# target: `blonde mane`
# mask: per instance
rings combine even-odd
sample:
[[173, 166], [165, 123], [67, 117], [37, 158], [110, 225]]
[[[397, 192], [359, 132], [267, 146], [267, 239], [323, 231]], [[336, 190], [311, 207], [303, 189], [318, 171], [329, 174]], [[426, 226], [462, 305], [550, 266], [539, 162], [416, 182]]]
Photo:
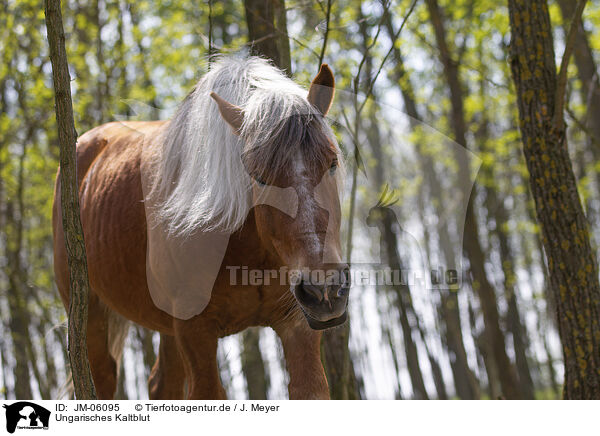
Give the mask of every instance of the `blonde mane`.
[[[152, 193], [162, 200], [158, 213], [170, 232], [179, 235], [191, 234], [194, 230], [233, 232], [242, 226], [251, 207], [251, 179], [242, 162], [242, 154], [262, 146], [271, 138], [277, 137], [279, 142], [292, 151], [305, 136], [316, 136], [312, 131], [307, 135], [286, 127], [286, 120], [302, 118], [311, 120], [302, 124], [305, 129], [316, 129], [339, 150], [333, 133], [325, 120], [306, 99], [307, 92], [264, 59], [257, 57], [217, 57], [209, 71], [180, 105], [164, 133]], [[241, 107], [245, 115], [240, 136], [236, 136], [220, 115], [217, 105], [209, 95], [213, 91], [228, 101]]]

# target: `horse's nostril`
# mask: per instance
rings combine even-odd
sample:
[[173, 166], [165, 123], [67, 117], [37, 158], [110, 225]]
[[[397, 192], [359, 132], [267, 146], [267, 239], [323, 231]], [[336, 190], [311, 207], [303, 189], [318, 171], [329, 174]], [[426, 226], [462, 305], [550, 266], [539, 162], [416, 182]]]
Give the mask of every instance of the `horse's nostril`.
[[337, 289], [337, 297], [339, 297], [339, 298], [348, 296], [350, 287], [348, 287], [350, 286], [345, 284]]
[[319, 302], [323, 301], [324, 295], [324, 294], [323, 290], [319, 287], [310, 284], [303, 281], [301, 284], [301, 290], [306, 294], [307, 294], [313, 298], [314, 298]]

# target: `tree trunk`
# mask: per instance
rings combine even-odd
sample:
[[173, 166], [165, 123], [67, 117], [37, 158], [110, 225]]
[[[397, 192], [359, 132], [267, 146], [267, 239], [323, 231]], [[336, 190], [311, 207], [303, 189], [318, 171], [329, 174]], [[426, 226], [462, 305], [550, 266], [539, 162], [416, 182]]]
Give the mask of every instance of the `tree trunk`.
[[[600, 142], [600, 82], [597, 69], [584, 27], [579, 20], [575, 37], [573, 50], [574, 60], [577, 67], [578, 75], [582, 85], [582, 98], [583, 102], [587, 103], [588, 113], [586, 117], [590, 129], [596, 142], [593, 146], [592, 152], [597, 160], [599, 158]], [[571, 21], [576, 8], [576, 0], [557, 0], [562, 13], [565, 31], [565, 35], [568, 30], [568, 25]]]
[[284, 70], [291, 77], [291, 64], [290, 49], [287, 31], [287, 24], [285, 6], [284, 0], [244, 0], [244, 4], [248, 29], [249, 40], [251, 44], [251, 53], [257, 55], [263, 56], [272, 60], [275, 65]]
[[27, 300], [24, 294], [24, 287], [26, 283], [21, 262], [23, 239], [23, 192], [24, 162], [26, 154], [26, 145], [30, 138], [28, 134], [26, 139], [23, 143], [21, 155], [19, 157], [19, 166], [17, 178], [17, 191], [15, 195], [17, 204], [9, 200], [6, 206], [6, 249], [8, 261], [8, 282], [9, 286], [8, 303], [10, 314], [9, 325], [16, 363], [15, 368], [15, 391], [16, 399], [32, 399], [30, 369], [34, 369], [35, 362], [31, 360], [27, 351], [31, 350], [30, 341], [29, 320], [27, 308]]
[[[26, 308], [26, 302], [22, 294], [20, 275], [21, 268], [20, 263], [22, 236], [22, 222], [21, 217], [15, 217], [14, 204], [8, 193], [4, 199], [4, 180], [0, 176], [0, 198], [3, 202], [0, 212], [0, 230], [4, 235], [4, 250], [8, 261], [5, 267], [9, 290], [7, 296], [9, 315], [8, 326], [10, 330], [10, 334], [15, 361], [14, 372], [14, 394], [16, 399], [32, 399], [32, 394], [29, 373], [29, 360], [26, 353], [27, 348], [26, 344], [29, 326]], [[19, 180], [17, 184], [17, 199], [22, 205], [23, 171], [23, 162], [25, 154], [27, 141], [24, 141], [19, 164]], [[7, 113], [8, 106], [6, 96], [6, 79], [0, 83], [0, 100], [2, 113]], [[5, 136], [0, 141], [0, 175], [4, 165], [4, 149], [9, 145], [9, 138]], [[3, 372], [8, 371], [10, 367], [6, 366]], [[21, 206], [19, 213], [23, 212]], [[6, 359], [6, 355], [2, 356]]]
[[[585, 147], [579, 147], [575, 150], [580, 168], [580, 175], [578, 182], [586, 176], [593, 180], [597, 193], [600, 188], [600, 174], [594, 167], [590, 168], [589, 163], [590, 157], [596, 165], [600, 160], [600, 81], [593, 56], [583, 24], [579, 20], [573, 46], [573, 54], [579, 78], [581, 82], [581, 99], [586, 108], [586, 112], [582, 121], [586, 125], [588, 141]], [[564, 33], [567, 34], [571, 20], [575, 12], [576, 4], [575, 0], [559, 0], [558, 3], [562, 12]], [[593, 228], [598, 219], [600, 211], [591, 197], [583, 205], [587, 215], [588, 224]], [[592, 244], [594, 240], [592, 235]]]
[[[504, 199], [498, 197], [499, 184], [489, 182], [483, 186], [485, 197], [484, 205], [487, 210], [488, 221], [494, 220], [494, 227], [488, 232], [497, 237], [499, 244], [499, 251], [504, 289], [503, 295], [507, 302], [508, 309], [506, 317], [509, 330], [512, 336], [519, 385], [523, 399], [534, 399], [534, 387], [527, 356], [527, 347], [526, 330], [522, 324], [517, 302], [517, 284], [514, 259], [510, 246], [508, 230], [509, 216], [504, 203]], [[490, 146], [486, 147], [487, 140], [491, 138], [487, 111], [483, 109], [480, 116], [481, 122], [475, 133], [476, 140], [479, 144], [479, 152], [484, 153], [490, 151]], [[496, 181], [500, 175], [496, 173], [494, 165], [484, 164], [481, 170], [482, 178], [487, 181]], [[484, 77], [487, 72], [484, 65], [480, 82], [479, 93], [485, 109], [486, 103], [486, 82]]]
[[[151, 373], [152, 368], [157, 358], [156, 354], [154, 350], [153, 339], [154, 332], [143, 327], [137, 325], [136, 332], [137, 338], [139, 342], [143, 358], [144, 370], [145, 379], [147, 380]], [[120, 378], [125, 374], [119, 373]]]
[[490, 399], [495, 399], [500, 398], [502, 394], [498, 378], [498, 372], [496, 363], [491, 352], [491, 344], [486, 340], [485, 331], [479, 332], [476, 325], [476, 314], [471, 302], [470, 300], [468, 304], [469, 321], [475, 344], [478, 354], [478, 362], [481, 373], [486, 372], [488, 381], [487, 391]]
[[89, 365], [87, 349], [87, 324], [89, 284], [83, 232], [80, 219], [78, 189], [76, 179], [76, 146], [77, 136], [74, 125], [69, 75], [61, 11], [60, 0], [45, 0], [46, 23], [55, 92], [55, 106], [60, 148], [60, 173], [62, 218], [70, 275], [70, 297], [68, 331], [69, 355], [76, 398], [80, 400], [97, 399], [96, 393]]
[[[415, 399], [429, 399], [424, 383], [416, 341], [413, 336], [413, 329], [418, 333], [418, 317], [413, 307], [410, 286], [398, 284], [390, 287], [394, 294], [403, 334], [404, 348], [409, 373]], [[381, 262], [386, 264], [394, 271], [403, 271], [403, 265], [398, 245], [398, 236], [394, 227], [400, 226], [400, 222], [394, 222], [393, 218], [399, 219], [390, 210], [378, 224], [380, 235]], [[367, 133], [368, 141], [372, 151], [375, 164], [373, 183], [376, 191], [383, 188], [385, 177], [384, 159], [380, 134], [378, 126], [378, 117], [373, 103], [369, 110], [369, 117], [370, 123]], [[366, 75], [370, 77], [369, 61], [367, 62]], [[409, 320], [409, 312], [415, 321], [412, 325]]]
[[[565, 399], [600, 399], [600, 290], [597, 261], [591, 247], [588, 227], [581, 204], [568, 152], [562, 109], [564, 90], [557, 77], [551, 25], [546, 0], [509, 0], [511, 35], [511, 53], [510, 62], [517, 93], [523, 149], [530, 176], [530, 184], [543, 237], [543, 243], [548, 260], [550, 284], [558, 312], [558, 325], [564, 354], [565, 380], [563, 395]], [[568, 56], [562, 60], [565, 69], [568, 62]]]
[[[285, 5], [284, 0], [244, 0], [249, 39], [252, 54], [268, 58], [279, 68], [291, 76], [291, 66], [289, 42], [287, 38], [287, 25], [285, 15]], [[266, 399], [269, 381], [260, 350], [259, 329], [249, 329], [242, 334], [243, 351], [242, 358], [243, 363], [242, 367], [247, 382], [249, 398]]]
[[251, 328], [246, 330], [242, 334], [242, 353], [241, 357], [242, 367], [242, 371], [246, 379], [249, 400], [266, 400], [270, 383], [260, 349], [259, 340], [259, 332], [258, 328]]
[[[505, 340], [504, 335], [500, 327], [500, 319], [496, 302], [495, 291], [488, 277], [484, 266], [486, 257], [479, 240], [479, 226], [473, 205], [475, 186], [468, 202], [465, 220], [465, 228], [463, 240], [463, 249], [469, 261], [473, 282], [473, 287], [478, 294], [484, 319], [486, 340], [490, 342], [492, 351], [498, 370], [498, 374], [504, 396], [508, 399], [520, 399], [520, 392], [515, 372], [506, 352]], [[451, 124], [456, 142], [466, 148], [466, 126], [463, 102], [463, 91], [459, 78], [458, 65], [456, 61], [452, 59], [446, 40], [445, 26], [437, 0], [426, 0], [435, 34], [441, 62], [444, 68], [444, 74], [450, 90], [451, 110]], [[469, 166], [463, 155], [457, 153], [456, 157], [459, 168], [460, 183], [464, 186], [470, 186]]]
[[26, 313], [25, 301], [22, 295], [18, 282], [11, 271], [9, 274], [9, 284], [10, 292], [8, 296], [8, 300], [10, 313], [10, 319], [8, 325], [10, 329], [15, 361], [14, 376], [14, 387], [15, 399], [25, 400], [33, 398], [30, 384], [31, 380], [29, 374], [29, 361], [27, 353], [27, 342], [26, 337], [29, 333]]
[[527, 332], [523, 325], [518, 308], [516, 289], [516, 276], [514, 270], [514, 263], [506, 229], [508, 222], [507, 212], [502, 202], [498, 200], [495, 192], [492, 188], [487, 190], [486, 202], [489, 206], [488, 211], [494, 217], [495, 223], [495, 228], [494, 233], [498, 236], [500, 258], [503, 275], [504, 293], [508, 308], [507, 313], [508, 327], [512, 336], [517, 372], [519, 379], [519, 384], [522, 394], [522, 399], [534, 399], [534, 387], [527, 357]]
[[[441, 290], [440, 314], [444, 324], [445, 343], [450, 355], [450, 363], [455, 384], [456, 392], [459, 398], [470, 400], [479, 398], [479, 388], [477, 380], [469, 366], [463, 338], [457, 294], [455, 290]], [[393, 53], [395, 66], [390, 75], [391, 79], [399, 85], [404, 103], [404, 109], [410, 118], [411, 127], [415, 130], [417, 121], [422, 121], [414, 97], [414, 90], [405, 69], [403, 56], [398, 46], [394, 44]], [[437, 216], [442, 216], [444, 212], [441, 207], [442, 197], [439, 187], [442, 186], [439, 180], [431, 158], [426, 152], [420, 151], [417, 153], [425, 180], [429, 187]], [[455, 265], [454, 254], [448, 232], [441, 232], [439, 235], [441, 248], [445, 259], [448, 266]], [[395, 34], [390, 14], [386, 12], [383, 22], [391, 39]], [[417, 147], [423, 147], [420, 143]]]
[[356, 379], [348, 346], [349, 332], [349, 327], [348, 323], [333, 330], [325, 331], [322, 343], [322, 357], [330, 390], [330, 395], [332, 399], [347, 400], [356, 400], [360, 399]]
[[[350, 316], [346, 323], [334, 329], [327, 330], [323, 332], [322, 343], [322, 359], [329, 387], [331, 399], [340, 400], [351, 400], [360, 399], [360, 391], [349, 348], [350, 326]], [[350, 195], [351, 208], [349, 216], [349, 222], [351, 223], [353, 219], [356, 194], [356, 183], [357, 171], [356, 162], [352, 162], [352, 175], [353, 179]], [[351, 243], [353, 232], [349, 225], [346, 255], [350, 265], [351, 263]]]

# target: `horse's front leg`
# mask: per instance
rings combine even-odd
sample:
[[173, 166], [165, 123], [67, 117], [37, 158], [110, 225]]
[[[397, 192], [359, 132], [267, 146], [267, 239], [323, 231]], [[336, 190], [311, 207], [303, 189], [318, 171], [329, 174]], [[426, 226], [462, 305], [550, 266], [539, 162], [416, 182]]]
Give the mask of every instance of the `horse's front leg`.
[[160, 333], [159, 355], [152, 369], [148, 382], [149, 392], [149, 396], [151, 400], [169, 400], [184, 399], [184, 394], [185, 376], [184, 367], [174, 337]]
[[188, 320], [176, 320], [174, 324], [176, 342], [182, 361], [188, 386], [187, 399], [192, 400], [202, 399], [207, 400], [226, 399], [226, 394], [220, 380], [217, 362], [217, 352], [218, 338], [216, 334], [211, 333], [211, 329], [195, 318]]
[[321, 332], [310, 329], [306, 321], [302, 319], [289, 322], [275, 327], [275, 330], [281, 339], [290, 378], [288, 389], [290, 399], [330, 399], [328, 386], [321, 360], [320, 351]]

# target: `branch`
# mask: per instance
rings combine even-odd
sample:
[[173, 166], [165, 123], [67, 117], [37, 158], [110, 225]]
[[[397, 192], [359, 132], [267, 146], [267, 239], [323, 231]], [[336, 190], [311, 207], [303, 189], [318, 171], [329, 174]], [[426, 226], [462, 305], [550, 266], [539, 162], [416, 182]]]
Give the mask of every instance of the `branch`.
[[586, 126], [584, 122], [579, 119], [574, 112], [566, 104], [565, 109], [567, 113], [570, 117], [577, 125], [591, 140], [595, 145], [600, 145], [600, 139]]
[[[395, 34], [391, 42], [391, 46], [389, 50], [384, 57], [374, 77], [370, 81], [369, 87], [365, 96], [365, 99], [360, 107], [360, 112], [363, 108], [368, 98], [371, 94], [375, 83], [381, 72], [387, 60], [393, 51], [395, 43], [412, 13], [417, 3], [417, 0], [413, 0], [413, 1], [398, 30]], [[384, 14], [389, 13], [389, 9], [384, 9]], [[383, 21], [383, 15], [382, 18]]]
[[323, 43], [320, 54], [317, 68], [321, 69], [320, 68], [323, 61], [326, 50], [328, 39], [329, 34], [330, 16], [332, 1], [333, 0], [328, 0], [327, 2], [326, 19], [326, 24]]
[[213, 60], [214, 49], [213, 44], [213, 23], [212, 4], [212, 0], [208, 0], [208, 22], [209, 26], [208, 31], [208, 67], [210, 70], [210, 66]]
[[[354, 79], [354, 87], [355, 105], [358, 94], [361, 72], [364, 65], [366, 61], [369, 56], [370, 51], [375, 45], [377, 41], [380, 34], [383, 22], [384, 16], [383, 13], [379, 21], [376, 33], [373, 38], [371, 44], [365, 47], [365, 52], [364, 50], [363, 56], [358, 66], [358, 70]], [[365, 23], [366, 18], [364, 17], [358, 22]], [[362, 13], [361, 6], [359, 6], [359, 12], [362, 17]], [[372, 84], [371, 78], [368, 79]], [[367, 96], [364, 98], [368, 98], [368, 94]]]
[[555, 128], [560, 132], [564, 126], [564, 116], [563, 116], [566, 87], [568, 66], [574, 46], [576, 34], [581, 21], [582, 14], [587, 1], [588, 0], [579, 0], [570, 25], [565, 44], [565, 47], [558, 76], [555, 100], [554, 123]]

